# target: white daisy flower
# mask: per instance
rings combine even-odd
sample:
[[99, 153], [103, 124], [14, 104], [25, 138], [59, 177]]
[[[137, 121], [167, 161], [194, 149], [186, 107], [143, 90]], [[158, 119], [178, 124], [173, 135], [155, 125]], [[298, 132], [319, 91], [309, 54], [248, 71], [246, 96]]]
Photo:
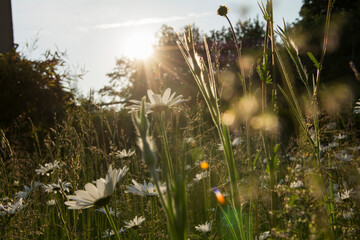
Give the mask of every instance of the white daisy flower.
[[[103, 234], [102, 238], [108, 238], [114, 235], [115, 234], [113, 230], [108, 230], [110, 229], [106, 230], [103, 232]], [[126, 231], [126, 229], [122, 228], [119, 230], [118, 231], [119, 235], [120, 234]]]
[[203, 171], [203, 172], [196, 174], [195, 178], [193, 180], [194, 182], [198, 182], [200, 181], [204, 178], [208, 177], [209, 176], [208, 171]]
[[[138, 112], [142, 109], [141, 108], [142, 101], [136, 100], [129, 100], [130, 103], [132, 103], [132, 105], [129, 105], [124, 108], [128, 110], [129, 110], [128, 113], [137, 112]], [[146, 101], [144, 106], [145, 108], [145, 114], [148, 114], [152, 112], [150, 109], [150, 104], [147, 102]]]
[[121, 152], [120, 150], [115, 153], [116, 158], [122, 159], [124, 158], [128, 158], [135, 154], [135, 151], [131, 149], [128, 150], [124, 149]]
[[[109, 214], [112, 216], [119, 215], [120, 213], [120, 211], [116, 211], [115, 213], [115, 210], [111, 207], [109, 207]], [[95, 210], [96, 211], [106, 214], [105, 210], [103, 208], [100, 208]]]
[[353, 157], [354, 156], [343, 152], [336, 154], [335, 157], [340, 160], [347, 162], [351, 160]]
[[19, 211], [23, 209], [26, 205], [25, 203], [24, 205], [24, 201], [21, 197], [18, 201], [12, 204], [9, 201], [8, 204], [4, 206], [1, 203], [0, 206], [0, 216], [10, 215], [14, 215], [15, 214]]
[[353, 209], [351, 207], [350, 210], [342, 213], [343, 218], [347, 220], [351, 219], [353, 217], [354, 213]]
[[203, 233], [207, 233], [211, 231], [212, 225], [212, 221], [208, 221], [210, 222], [205, 222], [204, 224], [200, 224], [196, 226], [195, 227], [196, 230], [201, 232]]
[[[236, 137], [231, 143], [231, 147], [232, 145], [233, 147], [238, 145], [242, 143], [243, 141], [240, 137]], [[222, 143], [219, 143], [218, 146], [219, 146], [218, 149], [220, 150], [224, 150]]]
[[55, 160], [54, 162], [50, 163], [46, 163], [45, 166], [42, 166], [40, 163], [40, 168], [35, 170], [37, 174], [45, 175], [50, 176], [48, 175], [52, 174], [55, 169], [59, 169], [60, 167], [59, 161]]
[[101, 178], [96, 181], [96, 186], [90, 182], [85, 185], [85, 190], [79, 190], [74, 193], [77, 195], [69, 195], [68, 198], [70, 200], [75, 200], [73, 201], [68, 201], [64, 203], [69, 206], [69, 209], [84, 209], [89, 208], [95, 206], [99, 207], [103, 207], [108, 204], [117, 184], [125, 175], [128, 170], [127, 166], [122, 169], [115, 169], [113, 170], [111, 165], [110, 165], [105, 179]]
[[347, 138], [347, 135], [345, 134], [339, 134], [334, 136], [334, 140], [343, 140]]
[[360, 146], [356, 146], [354, 147], [348, 147], [348, 149], [352, 151], [356, 151], [360, 150]]
[[270, 237], [271, 236], [270, 231], [266, 231], [262, 233], [261, 233], [258, 239], [259, 240], [264, 240]]
[[[127, 193], [131, 193], [136, 195], [145, 196], [158, 196], [158, 192], [156, 186], [149, 182], [148, 184], [144, 179], [144, 184], [141, 184], [137, 182], [137, 181], [133, 179], [132, 182], [134, 183], [125, 187], [128, 189], [124, 192]], [[166, 191], [166, 187], [165, 183], [164, 183], [160, 185], [160, 191], [163, 193], [167, 192]]]
[[[150, 101], [151, 102], [145, 102], [145, 113], [147, 114], [153, 112], [158, 112], [163, 111], [169, 108], [174, 108], [174, 104], [175, 105], [188, 100], [182, 99], [183, 96], [181, 95], [175, 97], [175, 92], [171, 94], [171, 89], [167, 88], [164, 93], [163, 95], [159, 94], [155, 94], [150, 88], [147, 92], [148, 97]], [[129, 113], [133, 112], [137, 112], [140, 111], [141, 107], [141, 101], [137, 100], [130, 100], [128, 101], [134, 104], [124, 107], [129, 110]]]
[[196, 142], [194, 138], [192, 137], [187, 137], [185, 140], [185, 142], [192, 145], [196, 144]]
[[56, 204], [56, 201], [53, 199], [48, 201], [45, 203], [49, 206], [52, 206]]
[[333, 142], [329, 144], [328, 147], [330, 148], [334, 148], [339, 146], [339, 143], [335, 142]]
[[302, 165], [300, 164], [296, 164], [295, 169], [297, 171], [301, 171], [302, 169]]
[[358, 102], [356, 102], [356, 106], [354, 108], [353, 112], [356, 114], [360, 114], [360, 98]]
[[350, 195], [353, 190], [351, 189], [349, 190], [345, 190], [341, 192], [338, 192], [335, 197], [335, 199], [338, 203], [341, 199], [343, 201], [349, 199], [350, 197]]
[[63, 180], [59, 179], [57, 184], [55, 183], [43, 185], [43, 188], [45, 192], [50, 193], [60, 191], [64, 193], [66, 192], [69, 193], [72, 186], [70, 182], [63, 182], [61, 181]]
[[133, 228], [134, 229], [138, 228], [145, 220], [145, 218], [141, 216], [139, 217], [136, 216], [133, 220], [128, 221], [124, 221], [125, 225], [125, 228], [129, 229]]
[[25, 200], [31, 193], [34, 189], [40, 186], [42, 184], [39, 182], [31, 182], [30, 186], [24, 185], [24, 191], [20, 191], [17, 193], [16, 194], [16, 198], [19, 199], [21, 198]]
[[150, 89], [147, 91], [148, 97], [150, 101], [149, 106], [150, 110], [157, 112], [160, 112], [165, 110], [169, 108], [173, 108], [175, 104], [176, 105], [187, 100], [183, 99], [182, 100], [183, 95], [179, 95], [175, 97], [176, 92], [175, 92], [171, 94], [171, 89], [167, 88], [164, 93], [163, 95], [159, 94], [156, 94], [151, 90]]
[[290, 188], [296, 189], [297, 188], [303, 187], [304, 185], [302, 181], [300, 180], [296, 180], [298, 181], [295, 181], [290, 184]]
[[321, 153], [325, 153], [327, 150], [328, 152], [329, 146], [320, 145], [320, 149]]

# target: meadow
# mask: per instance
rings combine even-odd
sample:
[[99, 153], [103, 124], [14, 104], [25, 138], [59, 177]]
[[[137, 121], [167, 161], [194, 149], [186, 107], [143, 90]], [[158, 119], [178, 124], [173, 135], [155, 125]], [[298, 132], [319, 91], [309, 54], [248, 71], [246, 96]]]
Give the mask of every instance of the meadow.
[[[14, 138], [8, 139], [5, 131], [1, 130], [0, 167], [0, 239], [249, 239], [358, 239], [360, 235], [360, 157], [359, 133], [360, 101], [347, 96], [320, 101], [319, 92], [323, 89], [321, 74], [326, 53], [333, 1], [329, 0], [320, 58], [308, 52], [308, 61], [312, 62], [313, 74], [309, 74], [298, 55], [298, 48], [290, 36], [286, 26], [275, 28], [272, 21], [272, 1], [259, 5], [267, 25], [263, 53], [253, 68], [260, 80], [260, 84], [252, 84], [246, 73], [246, 64], [239, 42], [234, 38], [239, 72], [232, 73], [240, 83], [242, 95], [225, 107], [221, 105], [225, 92], [219, 83], [221, 75], [205, 37], [202, 44], [206, 56], [200, 56], [195, 49], [191, 27], [178, 35], [178, 47], [197, 87], [199, 100], [190, 105], [188, 98], [165, 86], [161, 89], [149, 89], [143, 99], [133, 99], [125, 106], [127, 117], [131, 120], [126, 127], [118, 124], [124, 116], [115, 110], [106, 110], [94, 104], [95, 114], [84, 108], [74, 108], [43, 137], [34, 125], [30, 135], [33, 152], [23, 151]], [[282, 109], [287, 109], [293, 124], [290, 131], [279, 116]], [[231, 24], [227, 16], [229, 10], [224, 6], [220, 6], [217, 13]], [[124, 129], [133, 131], [133, 140], [124, 133]], [[342, 94], [352, 95], [346, 87]]]

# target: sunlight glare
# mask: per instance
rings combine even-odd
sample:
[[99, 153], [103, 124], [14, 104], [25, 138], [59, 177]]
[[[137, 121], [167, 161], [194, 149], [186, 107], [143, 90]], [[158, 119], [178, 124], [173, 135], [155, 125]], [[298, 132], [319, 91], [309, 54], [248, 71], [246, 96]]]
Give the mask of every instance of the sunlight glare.
[[123, 44], [123, 54], [127, 57], [134, 59], [134, 58], [139, 59], [146, 59], [150, 57], [152, 55], [153, 51], [153, 46], [155, 38], [154, 38], [153, 34], [149, 33], [141, 32], [135, 32], [137, 33], [130, 34], [125, 37]]

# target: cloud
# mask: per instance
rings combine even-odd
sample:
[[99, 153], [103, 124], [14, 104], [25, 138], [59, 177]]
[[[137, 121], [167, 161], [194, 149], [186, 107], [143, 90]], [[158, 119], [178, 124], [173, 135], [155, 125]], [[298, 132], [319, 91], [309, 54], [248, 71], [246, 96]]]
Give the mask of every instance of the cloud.
[[172, 16], [164, 18], [145, 18], [136, 20], [132, 20], [119, 23], [100, 24], [87, 28], [88, 29], [108, 29], [126, 27], [138, 26], [150, 24], [163, 23], [171, 22], [189, 19], [192, 18], [197, 18], [207, 16], [212, 14], [207, 12], [208, 13], [190, 13], [185, 16]]

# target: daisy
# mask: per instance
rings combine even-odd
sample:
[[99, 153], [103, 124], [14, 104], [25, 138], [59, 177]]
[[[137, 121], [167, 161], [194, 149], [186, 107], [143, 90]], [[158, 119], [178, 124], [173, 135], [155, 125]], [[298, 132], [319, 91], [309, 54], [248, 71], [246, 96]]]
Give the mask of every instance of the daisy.
[[339, 146], [339, 143], [335, 142], [333, 142], [329, 144], [328, 147], [330, 148], [334, 148]]
[[195, 178], [193, 180], [194, 182], [198, 182], [202, 180], [202, 179], [207, 177], [209, 176], [208, 171], [204, 171], [198, 174], [196, 174]]
[[295, 188], [293, 189], [298, 188], [299, 188], [304, 186], [303, 182], [300, 180], [296, 180], [298, 181], [295, 181], [290, 184], [290, 188]]
[[52, 206], [56, 204], [56, 201], [53, 199], [48, 201], [45, 203], [49, 206]]
[[[132, 182], [134, 183], [125, 187], [128, 189], [124, 192], [127, 193], [131, 193], [135, 195], [146, 196], [158, 196], [158, 192], [156, 186], [149, 182], [148, 184], [144, 179], [144, 184], [141, 184], [137, 182], [137, 181], [133, 179]], [[164, 183], [160, 185], [160, 191], [163, 193], [167, 192], [166, 191], [166, 187], [165, 183]]]
[[356, 102], [356, 106], [354, 108], [353, 112], [356, 114], [360, 114], [360, 98], [358, 102]]
[[45, 166], [42, 166], [40, 163], [40, 168], [35, 170], [37, 174], [45, 175], [49, 176], [55, 169], [59, 169], [60, 167], [59, 161], [56, 160], [52, 163], [46, 163]]
[[[108, 230], [110, 229], [106, 230], [103, 232], [103, 234], [102, 238], [108, 238], [114, 235], [115, 234], [113, 230]], [[126, 229], [122, 228], [119, 230], [118, 231], [119, 235], [120, 234], [126, 231]]]
[[40, 186], [42, 184], [39, 182], [34, 182], [36, 183], [31, 182], [30, 186], [24, 185], [24, 191], [20, 191], [17, 193], [16, 194], [16, 198], [19, 199], [21, 198], [25, 200], [31, 193], [34, 189]]
[[[239, 137], [235, 138], [231, 143], [231, 146], [236, 146], [242, 143], [244, 141]], [[221, 150], [224, 150], [222, 143], [220, 143], [218, 144], [219, 148], [217, 149]]]
[[115, 169], [113, 170], [110, 164], [107, 174], [105, 178], [98, 179], [96, 182], [96, 186], [90, 182], [85, 185], [85, 190], [79, 190], [74, 193], [77, 195], [69, 195], [68, 198], [70, 200], [75, 200], [73, 201], [68, 201], [64, 203], [69, 206], [69, 209], [84, 209], [89, 208], [95, 206], [99, 207], [103, 207], [108, 204], [115, 189], [116, 185], [125, 175], [128, 170], [126, 166], [122, 169]]
[[145, 218], [141, 216], [138, 219], [137, 215], [133, 220], [128, 221], [124, 221], [125, 225], [125, 228], [129, 229], [133, 228], [134, 229], [138, 228], [145, 220]]
[[10, 215], [14, 215], [15, 214], [19, 211], [23, 209], [26, 205], [25, 206], [24, 201], [21, 197], [18, 201], [12, 204], [9, 201], [8, 204], [4, 206], [1, 203], [0, 206], [0, 216]]
[[195, 139], [192, 137], [187, 137], [185, 140], [186, 143], [193, 147], [197, 147], [195, 146], [197, 145]]
[[150, 110], [157, 112], [157, 111], [160, 112], [166, 110], [166, 109], [174, 107], [174, 105], [178, 104], [187, 100], [183, 99], [182, 100], [183, 95], [177, 95], [179, 96], [175, 97], [176, 92], [175, 92], [171, 94], [171, 89], [167, 88], [164, 93], [163, 95], [159, 94], [156, 94], [151, 90], [150, 89], [147, 91], [148, 97], [150, 101], [149, 106]]
[[270, 231], [266, 231], [262, 233], [261, 233], [259, 237], [259, 240], [264, 240], [270, 237], [271, 236]]
[[208, 222], [203, 223], [205, 224], [200, 224], [197, 226], [195, 226], [195, 228], [196, 230], [201, 232], [203, 233], [207, 233], [211, 231], [212, 226], [212, 222], [210, 221]]
[[356, 146], [354, 147], [348, 147], [348, 149], [352, 151], [356, 151], [360, 150], [360, 146]]
[[334, 136], [334, 140], [342, 140], [347, 138], [347, 135], [343, 134], [339, 134]]
[[[160, 112], [165, 110], [169, 108], [173, 108], [175, 104], [176, 105], [187, 100], [181, 98], [184, 96], [180, 95], [175, 97], [175, 92], [171, 94], [171, 89], [167, 88], [164, 93], [163, 95], [159, 94], [155, 94], [150, 88], [147, 92], [150, 102], [145, 102], [145, 113], [147, 114], [153, 112]], [[132, 105], [124, 107], [129, 110], [129, 113], [133, 112], [137, 112], [141, 110], [141, 104], [142, 102], [138, 100], [130, 100], [128, 101], [134, 104]]]
[[63, 180], [59, 179], [57, 184], [55, 183], [43, 185], [43, 188], [45, 192], [50, 193], [60, 191], [64, 193], [66, 192], [69, 193], [72, 187], [71, 183], [67, 182], [63, 182], [61, 181]]
[[349, 199], [350, 197], [350, 195], [353, 190], [351, 189], [349, 190], [344, 190], [343, 192], [339, 192], [336, 194], [335, 199], [337, 202], [341, 200], [343, 201]]
[[351, 219], [353, 217], [354, 213], [353, 209], [351, 207], [350, 210], [342, 213], [343, 218], [347, 220]]
[[335, 157], [340, 160], [347, 162], [351, 160], [353, 157], [354, 156], [343, 152], [336, 154]]
[[[109, 207], [109, 214], [112, 216], [119, 215], [120, 213], [120, 211], [116, 211], [115, 213], [115, 210], [111, 207]], [[105, 210], [103, 208], [100, 208], [95, 210], [96, 211], [106, 214]]]
[[116, 157], [120, 159], [127, 158], [128, 158], [135, 154], [135, 151], [131, 149], [128, 150], [124, 149], [122, 151], [118, 151], [115, 153]]
[[[142, 101], [136, 100], [129, 100], [130, 103], [132, 103], [132, 105], [129, 105], [124, 108], [128, 110], [129, 110], [128, 113], [137, 112], [139, 112], [141, 109]], [[144, 109], [145, 107], [145, 114], [151, 113], [152, 111], [150, 110], [150, 106], [148, 102], [145, 102]]]

